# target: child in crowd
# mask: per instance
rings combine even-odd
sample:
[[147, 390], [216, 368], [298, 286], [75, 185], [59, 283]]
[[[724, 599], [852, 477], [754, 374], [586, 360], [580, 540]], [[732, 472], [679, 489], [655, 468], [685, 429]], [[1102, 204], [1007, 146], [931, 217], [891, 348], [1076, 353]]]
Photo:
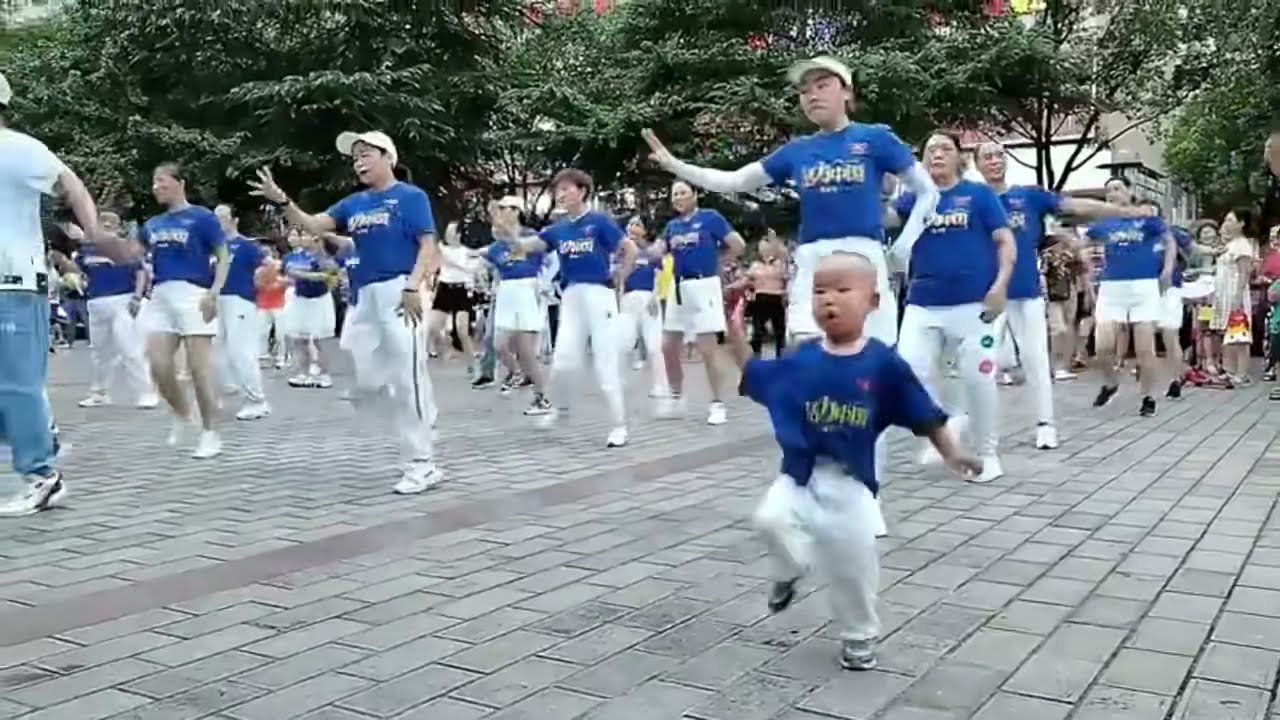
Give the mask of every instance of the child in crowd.
[[902, 358], [885, 343], [862, 336], [866, 317], [878, 306], [876, 268], [863, 254], [839, 253], [819, 260], [813, 280], [813, 314], [824, 336], [776, 359], [753, 359], [743, 331], [741, 310], [735, 315], [727, 333], [732, 352], [743, 372], [739, 391], [767, 408], [782, 455], [781, 470], [756, 510], [754, 520], [769, 546], [774, 584], [767, 602], [771, 612], [780, 612], [792, 602], [797, 582], [814, 561], [831, 577], [830, 599], [842, 641], [841, 663], [846, 669], [867, 670], [876, 666], [874, 642], [880, 630], [875, 604], [880, 579], [875, 534], [884, 525], [879, 509], [874, 447], [879, 434], [894, 424], [929, 438], [949, 468], [971, 477], [981, 474], [981, 462], [960, 449], [946, 427], [946, 417]]

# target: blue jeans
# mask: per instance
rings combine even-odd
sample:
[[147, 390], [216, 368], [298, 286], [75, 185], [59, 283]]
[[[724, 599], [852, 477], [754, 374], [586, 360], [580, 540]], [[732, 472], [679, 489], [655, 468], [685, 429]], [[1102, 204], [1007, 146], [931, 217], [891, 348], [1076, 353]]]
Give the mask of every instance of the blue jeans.
[[12, 447], [12, 466], [19, 476], [50, 474], [53, 457], [53, 449], [49, 410], [44, 392], [49, 352], [49, 303], [45, 294], [16, 291], [0, 291], [0, 367], [0, 442], [6, 442]]

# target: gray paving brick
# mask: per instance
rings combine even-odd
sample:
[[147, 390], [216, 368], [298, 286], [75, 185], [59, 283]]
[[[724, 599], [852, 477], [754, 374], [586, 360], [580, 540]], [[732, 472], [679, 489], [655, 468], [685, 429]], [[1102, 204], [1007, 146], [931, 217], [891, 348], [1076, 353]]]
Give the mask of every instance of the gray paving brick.
[[1101, 682], [1116, 687], [1169, 696], [1177, 694], [1190, 668], [1192, 661], [1190, 657], [1126, 648], [1116, 655], [1101, 677]]
[[1253, 688], [1248, 688], [1194, 678], [1187, 686], [1177, 705], [1176, 713], [1179, 720], [1252, 720], [1264, 718], [1271, 698], [1269, 691]]
[[1280, 650], [1280, 618], [1274, 618], [1240, 614], [1232, 612], [1224, 612], [1219, 619], [1211, 636], [1215, 640], [1273, 650]]
[[1221, 682], [1232, 683], [1267, 690], [1275, 687], [1277, 676], [1277, 668], [1280, 668], [1280, 652], [1215, 642], [1211, 642], [1206, 647], [1193, 673], [1195, 677]]
[[1047, 700], [1004, 693], [998, 693], [973, 716], [972, 720], [1065, 720], [1073, 706]]
[[628, 649], [611, 657], [560, 682], [562, 687], [592, 695], [609, 698], [621, 696], [640, 684], [674, 668], [677, 664], [676, 659]]
[[580, 669], [577, 665], [535, 657], [516, 662], [493, 674], [454, 690], [453, 695], [467, 701], [499, 708], [507, 707], [567, 677]]
[[208, 634], [169, 644], [139, 656], [144, 660], [169, 666], [178, 666], [206, 657], [241, 647], [274, 634], [270, 630], [246, 625], [235, 625]]
[[187, 720], [223, 710], [263, 695], [267, 691], [228, 681], [219, 681], [190, 690], [175, 696], [134, 709], [116, 716], [112, 720]]
[[587, 720], [645, 720], [656, 717], [669, 718], [683, 717], [686, 711], [708, 699], [709, 693], [690, 687], [655, 681], [651, 681], [642, 685], [627, 695], [607, 702], [595, 708], [585, 716]]
[[370, 682], [354, 677], [329, 672], [256, 699], [227, 711], [227, 716], [243, 720], [284, 720], [298, 717], [368, 687]]
[[441, 630], [456, 624], [456, 620], [429, 612], [423, 612], [406, 616], [371, 628], [346, 635], [340, 639], [343, 644], [361, 648], [367, 648], [375, 650], [384, 650]]
[[653, 635], [651, 631], [635, 628], [630, 628], [612, 624], [607, 624], [574, 638], [563, 642], [549, 649], [543, 650], [540, 654], [546, 657], [584, 665], [590, 665], [618, 652], [634, 646]]
[[445, 663], [452, 666], [483, 673], [489, 673], [543, 651], [559, 642], [559, 638], [550, 635], [524, 630], [517, 630], [465, 649], [449, 656]]
[[146, 698], [111, 689], [106, 689], [66, 702], [51, 706], [23, 716], [23, 720], [100, 720], [137, 707], [146, 703]]
[[154, 674], [124, 686], [123, 690], [153, 698], [165, 698], [191, 689], [205, 683], [217, 681], [252, 669], [267, 664], [268, 659], [237, 651], [232, 651], [213, 655], [193, 663]]
[[272, 689], [280, 689], [317, 675], [355, 663], [368, 656], [367, 652], [338, 645], [324, 645], [271, 663], [246, 673], [236, 676], [235, 680], [240, 683]]
[[600, 699], [586, 696], [556, 688], [550, 688], [542, 691], [506, 709], [488, 717], [488, 720], [544, 720], [548, 718], [562, 718], [566, 720], [577, 720], [601, 703]]
[[1209, 625], [1156, 618], [1148, 618], [1140, 624], [1128, 644], [1134, 647], [1161, 652], [1193, 656], [1198, 653], [1209, 631]]
[[716, 695], [689, 711], [689, 715], [707, 720], [765, 720], [773, 717], [809, 691], [808, 683], [756, 673], [751, 673]]
[[32, 707], [46, 707], [98, 691], [109, 689], [163, 669], [161, 666], [134, 659], [122, 659], [16, 689], [6, 691], [7, 699]]
[[456, 640], [427, 636], [373, 655], [363, 660], [343, 668], [341, 672], [376, 681], [386, 681], [450, 656], [472, 646]]

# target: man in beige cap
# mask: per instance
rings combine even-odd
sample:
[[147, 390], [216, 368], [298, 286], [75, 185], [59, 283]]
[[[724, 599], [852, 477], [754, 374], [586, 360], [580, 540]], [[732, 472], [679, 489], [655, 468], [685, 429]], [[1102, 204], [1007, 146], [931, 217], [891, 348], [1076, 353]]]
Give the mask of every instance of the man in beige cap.
[[12, 466], [23, 482], [16, 486], [7, 482], [0, 484], [0, 515], [29, 515], [55, 505], [65, 497], [66, 489], [60, 474], [52, 466], [55, 455], [49, 404], [45, 393], [49, 340], [49, 274], [40, 208], [42, 195], [60, 195], [76, 216], [77, 223], [103, 254], [120, 258], [129, 251], [124, 240], [98, 231], [98, 213], [94, 201], [81, 180], [40, 141], [6, 126], [5, 118], [14, 95], [7, 79], [0, 73], [0, 218], [0, 307], [0, 393], [0, 441], [12, 446]]

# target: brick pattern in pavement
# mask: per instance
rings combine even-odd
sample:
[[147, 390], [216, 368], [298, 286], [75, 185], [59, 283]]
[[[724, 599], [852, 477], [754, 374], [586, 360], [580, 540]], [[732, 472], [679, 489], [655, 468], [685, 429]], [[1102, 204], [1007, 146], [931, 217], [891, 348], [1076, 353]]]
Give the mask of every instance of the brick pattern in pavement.
[[[864, 674], [839, 670], [820, 577], [808, 581], [793, 608], [772, 618], [764, 610], [764, 551], [745, 520], [776, 465], [763, 413], [735, 399], [727, 427], [647, 419], [638, 393], [630, 447], [606, 452], [600, 402], [585, 403], [565, 427], [545, 434], [528, 428], [517, 400], [471, 391], [456, 368], [437, 371], [442, 456], [450, 484], [418, 498], [393, 497], [394, 435], [327, 394], [269, 383], [277, 414], [262, 423], [227, 423], [228, 456], [203, 464], [163, 447], [164, 415], [116, 408], [87, 411], [73, 406], [84, 388], [84, 353], [57, 356], [52, 400], [75, 448], [64, 464], [74, 493], [69, 509], [4, 522], [0, 561], [0, 718], [51, 719], [395, 720], [697, 718], [703, 720], [1146, 720], [1280, 720], [1273, 694], [1280, 660], [1280, 522], [1272, 513], [1280, 479], [1280, 408], [1259, 391], [1197, 391], [1141, 420], [1131, 386], [1101, 412], [1088, 407], [1093, 383], [1057, 385], [1062, 449], [1036, 453], [1022, 389], [1005, 390], [1005, 480], [976, 486], [909, 463], [915, 446], [899, 435], [884, 502], [892, 536], [883, 541], [881, 668]], [[52, 634], [25, 632], [69, 607]], [[154, 592], [190, 583], [180, 602]]]

